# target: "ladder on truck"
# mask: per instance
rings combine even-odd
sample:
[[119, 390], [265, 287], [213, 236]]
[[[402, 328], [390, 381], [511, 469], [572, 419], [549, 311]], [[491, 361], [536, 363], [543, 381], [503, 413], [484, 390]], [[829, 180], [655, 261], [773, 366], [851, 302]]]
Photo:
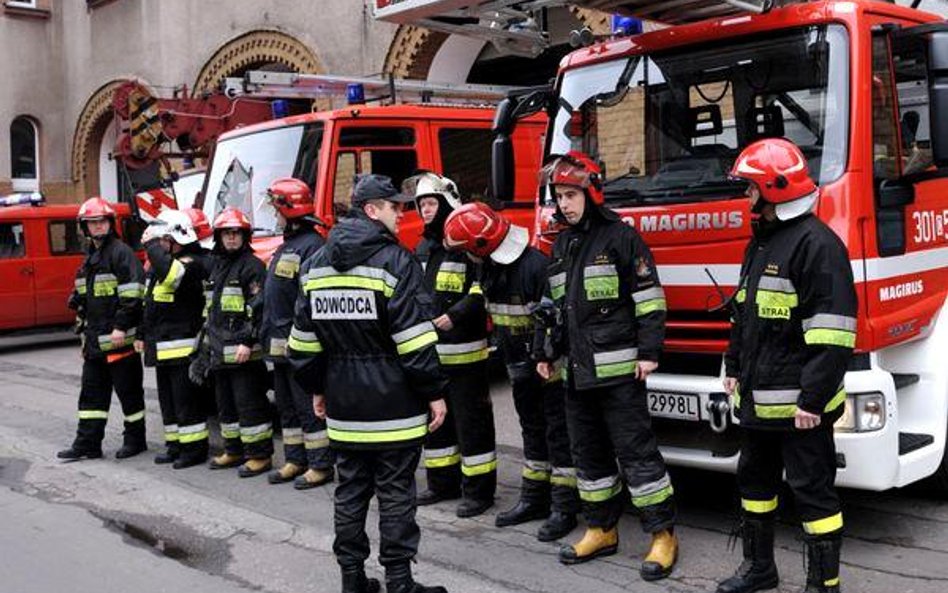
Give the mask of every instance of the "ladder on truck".
[[673, 25], [748, 13], [764, 13], [775, 7], [804, 2], [809, 0], [374, 0], [373, 12], [376, 19], [401, 25], [414, 25], [445, 33], [472, 37], [491, 42], [500, 52], [531, 56], [539, 55], [550, 43], [545, 27], [545, 9], [571, 6], [590, 9]]
[[231, 98], [246, 96], [261, 99], [288, 99], [331, 100], [344, 97], [351, 103], [372, 101], [433, 103], [457, 105], [462, 104], [492, 105], [523, 88], [513, 86], [430, 82], [430, 81], [375, 77], [361, 77], [265, 71], [249, 71], [241, 78], [227, 78], [224, 83], [224, 93]]

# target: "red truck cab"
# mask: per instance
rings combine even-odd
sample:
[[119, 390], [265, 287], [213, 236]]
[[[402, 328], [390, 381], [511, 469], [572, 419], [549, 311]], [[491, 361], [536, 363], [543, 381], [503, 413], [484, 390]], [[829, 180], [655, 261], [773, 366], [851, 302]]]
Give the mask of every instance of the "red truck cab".
[[[545, 119], [540, 114], [521, 121], [512, 139], [516, 160], [516, 180], [510, 194], [493, 201], [485, 196], [490, 183], [493, 109], [485, 106], [404, 105], [359, 106], [289, 117], [236, 129], [222, 135], [216, 145], [203, 192], [203, 210], [211, 221], [224, 206], [236, 206], [248, 213], [255, 227], [254, 247], [260, 257], [266, 260], [281, 241], [273, 209], [266, 203], [266, 188], [277, 178], [290, 176], [302, 179], [313, 189], [316, 216], [329, 227], [348, 210], [354, 175], [361, 173], [375, 173], [390, 176], [397, 186], [420, 168], [445, 174], [456, 182], [464, 199], [489, 200], [516, 223], [532, 229], [535, 198]], [[423, 224], [410, 203], [398, 231], [403, 244], [412, 249], [420, 239]]]

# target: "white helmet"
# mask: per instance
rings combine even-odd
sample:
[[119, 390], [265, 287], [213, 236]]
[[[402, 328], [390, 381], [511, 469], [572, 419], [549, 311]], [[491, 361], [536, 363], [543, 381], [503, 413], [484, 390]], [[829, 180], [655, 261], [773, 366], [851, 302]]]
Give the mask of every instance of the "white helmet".
[[417, 203], [418, 199], [428, 196], [436, 196], [444, 198], [450, 208], [455, 211], [462, 206], [459, 192], [455, 183], [448, 178], [432, 172], [423, 172], [409, 178], [402, 185], [403, 193], [414, 195]]
[[169, 209], [165, 209], [160, 212], [156, 218], [149, 226], [146, 232], [151, 238], [164, 237], [168, 237], [176, 243], [183, 246], [196, 242], [198, 238], [191, 219], [186, 213], [179, 210]]

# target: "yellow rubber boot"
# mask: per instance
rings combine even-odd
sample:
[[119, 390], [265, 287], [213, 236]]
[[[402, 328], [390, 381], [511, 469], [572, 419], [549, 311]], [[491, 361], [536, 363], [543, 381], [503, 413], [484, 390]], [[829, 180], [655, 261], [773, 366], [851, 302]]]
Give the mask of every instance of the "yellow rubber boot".
[[586, 562], [595, 558], [615, 554], [618, 547], [618, 532], [616, 528], [606, 530], [596, 527], [588, 527], [581, 540], [574, 544], [561, 547], [559, 554], [559, 561], [564, 564], [576, 564]]
[[268, 482], [271, 484], [279, 484], [291, 481], [303, 473], [304, 468], [301, 466], [291, 462], [287, 462], [281, 467], [272, 471], [268, 476]]
[[331, 468], [323, 470], [311, 468], [295, 479], [294, 488], [298, 490], [304, 490], [314, 488], [328, 483], [332, 481], [334, 476], [334, 472]]
[[238, 473], [239, 477], [243, 478], [256, 476], [268, 471], [271, 468], [272, 464], [271, 458], [265, 458], [263, 459], [249, 459], [239, 468]]
[[210, 463], [210, 469], [222, 469], [235, 467], [241, 464], [245, 460], [242, 456], [225, 452], [220, 455], [213, 457]]
[[643, 580], [650, 581], [662, 579], [670, 575], [677, 561], [678, 549], [678, 541], [672, 530], [663, 530], [652, 535], [651, 547], [640, 568], [640, 574]]

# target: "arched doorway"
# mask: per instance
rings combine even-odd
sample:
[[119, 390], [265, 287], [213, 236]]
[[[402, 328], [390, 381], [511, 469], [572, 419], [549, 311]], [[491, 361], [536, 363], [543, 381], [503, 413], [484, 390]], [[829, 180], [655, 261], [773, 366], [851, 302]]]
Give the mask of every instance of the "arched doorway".
[[114, 80], [102, 86], [94, 92], [85, 105], [78, 119], [73, 139], [71, 168], [73, 181], [76, 185], [77, 197], [80, 201], [91, 195], [101, 195], [115, 199], [117, 192], [118, 182], [115, 163], [109, 159], [118, 131], [108, 134], [109, 128], [116, 130], [111, 105], [113, 92], [126, 80]]

